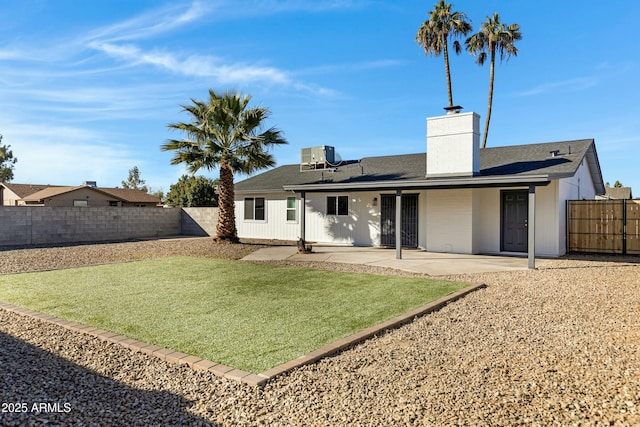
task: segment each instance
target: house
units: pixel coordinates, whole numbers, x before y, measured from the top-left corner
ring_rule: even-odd
[[[72,206],[83,207],[87,206],[96,207],[161,207],[161,201],[157,198],[148,194],[144,191],[133,189],[111,188],[97,187],[93,181],[80,186],[61,186],[0,183],[0,205],[19,206],[23,205],[36,206]]]
[[[54,186],[48,185],[26,184],[18,184],[6,182],[0,182],[0,206],[16,206],[23,203],[20,202],[21,199],[43,189]]]
[[[294,240],[300,238],[324,244],[394,247],[400,259],[403,246],[437,252],[476,254],[528,254],[531,267],[536,256],[558,257],[566,253],[566,200],[591,199],[605,191],[594,140],[590,139],[479,149],[479,114],[455,112],[427,119],[427,153],[362,158],[356,161],[335,162],[331,146],[303,150],[301,164],[281,166],[236,183],[236,219],[239,237]]]
[[[602,199],[608,199],[606,200],[615,199],[624,199],[628,200],[633,199],[632,194],[632,187],[605,187],[606,191],[604,195],[597,198]]]

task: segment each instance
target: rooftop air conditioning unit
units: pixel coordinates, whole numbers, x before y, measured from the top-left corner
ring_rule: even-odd
[[[307,170],[324,169],[331,166],[331,164],[335,163],[335,148],[331,146],[316,146],[318,147],[303,148],[301,151],[301,170]]]

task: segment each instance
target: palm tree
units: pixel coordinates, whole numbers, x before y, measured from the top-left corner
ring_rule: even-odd
[[[449,107],[453,107],[453,100],[451,84],[451,79],[448,49],[449,39],[468,34],[473,29],[464,12],[451,12],[452,4],[446,4],[444,0],[440,0],[435,6],[435,9],[429,12],[429,19],[425,20],[419,29],[416,36],[416,40],[420,46],[424,48],[426,57],[432,54],[437,57],[442,53],[444,57],[448,94]],[[455,53],[459,54],[462,50],[459,42],[455,39],[453,42]]]
[[[189,172],[194,173],[203,168],[210,170],[218,167],[220,175],[218,190],[219,216],[216,231],[218,241],[238,242],[235,218],[235,209],[234,172],[249,174],[257,170],[275,165],[274,157],[266,151],[274,145],[287,143],[280,130],[272,127],[261,133],[264,121],[269,115],[268,108],[258,107],[248,108],[251,96],[228,92],[222,95],[216,94],[213,90],[209,90],[209,98],[207,102],[191,99],[192,105],[181,106],[191,117],[191,122],[168,124],[169,129],[183,131],[187,135],[181,140],[170,139],[160,148],[164,151],[175,151],[174,157],[170,160],[172,165],[183,163],[187,165]]]
[[[476,57],[476,62],[482,66],[489,55],[490,61],[489,93],[488,98],[488,111],[486,117],[482,148],[486,147],[492,108],[492,104],[494,83],[494,74],[496,54],[499,54],[501,62],[506,56],[507,60],[511,55],[517,56],[518,50],[514,45],[515,41],[519,40],[523,37],[520,32],[520,27],[517,23],[508,25],[501,23],[498,13],[494,13],[492,17],[487,17],[486,21],[482,23],[479,32],[467,39],[465,43],[468,51]]]

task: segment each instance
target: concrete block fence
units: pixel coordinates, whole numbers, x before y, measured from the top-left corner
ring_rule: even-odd
[[[200,236],[215,236],[218,216],[218,208],[202,207],[186,207],[181,209],[181,234],[185,235]]]
[[[217,208],[184,208],[82,207],[2,206],[0,210],[0,246],[14,246],[126,240],[130,239],[164,237],[179,235],[192,235],[201,236],[214,235],[217,216]]]

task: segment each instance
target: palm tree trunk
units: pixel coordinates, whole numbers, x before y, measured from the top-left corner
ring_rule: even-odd
[[[447,41],[445,36],[443,46],[443,53],[445,65],[445,69],[447,81],[448,95],[449,107],[453,107],[452,89],[451,82],[450,66],[449,61]]]
[[[488,109],[486,117],[485,125],[485,129],[483,139],[482,148],[486,148],[488,134],[491,115],[492,107],[493,90],[494,82],[494,77],[495,55],[495,51],[492,51],[491,55],[490,72],[490,78],[488,100]]]
[[[233,172],[227,162],[220,162],[220,182],[218,188],[218,202],[219,206],[218,219],[216,230],[216,241],[225,241],[233,243],[239,243],[237,232],[235,218],[235,202],[234,179]]]

